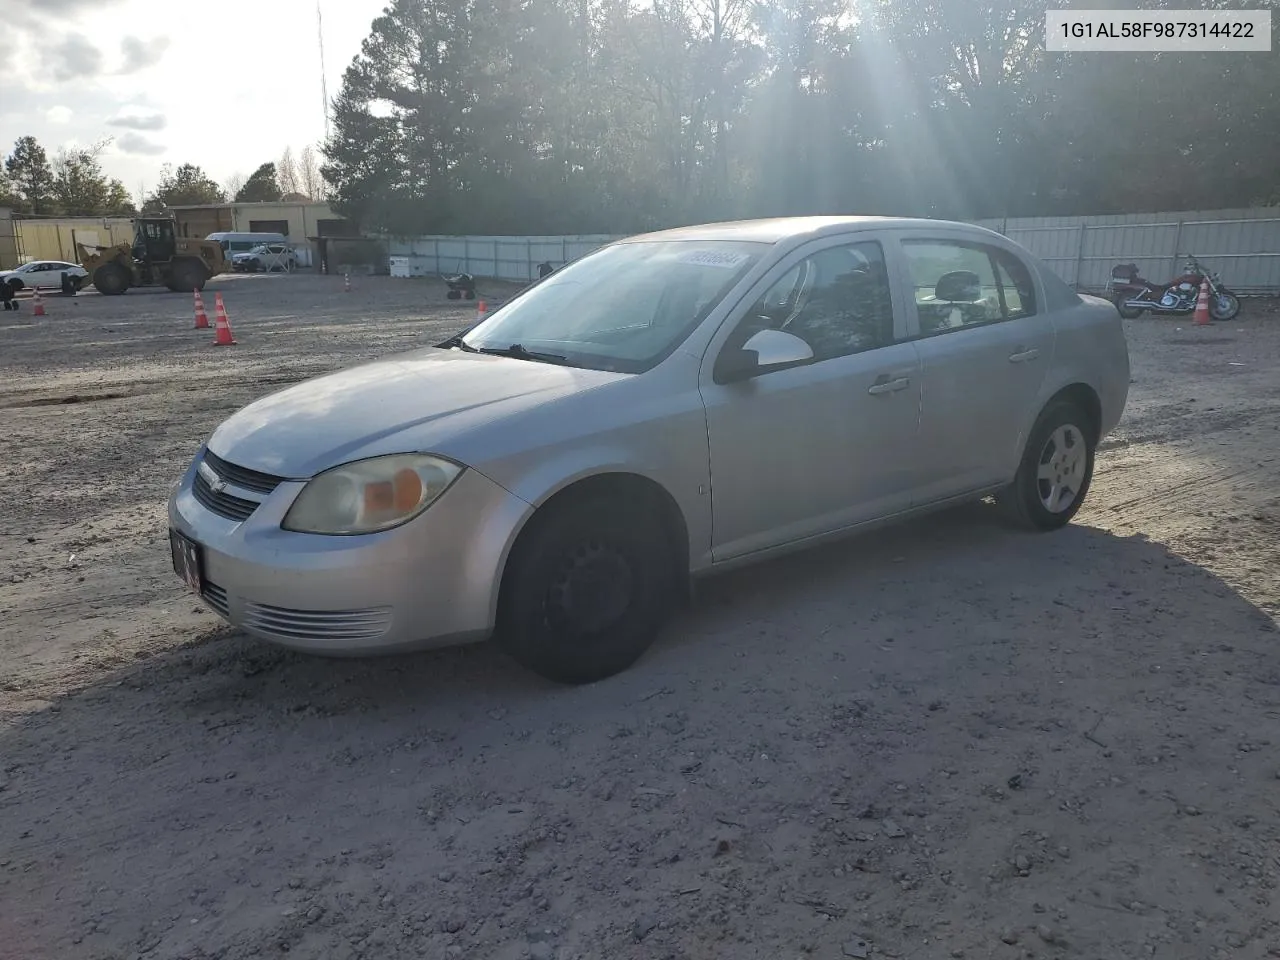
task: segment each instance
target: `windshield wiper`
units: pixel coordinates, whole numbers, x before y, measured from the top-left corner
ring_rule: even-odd
[[[564,355],[529,350],[519,343],[514,343],[506,347],[479,347],[476,352],[520,359],[551,363],[565,363],[567,359]]]

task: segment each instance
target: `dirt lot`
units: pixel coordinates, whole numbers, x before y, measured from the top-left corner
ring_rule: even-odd
[[[3,314],[0,331],[0,954],[5,960],[259,957],[729,960],[862,957],[1262,958],[1280,951],[1280,308],[1248,300],[1241,320],[1204,329],[1165,319],[1132,321],[1133,393],[1123,426],[1106,444],[1090,503],[1071,529],[1043,537],[1010,532],[983,506],[712,581],[654,651],[624,676],[584,689],[551,688],[483,646],[370,662],[327,662],[281,652],[232,632],[182,590],[170,570],[162,503],[199,442],[231,411],[271,389],[336,367],[435,340],[467,318],[434,283],[364,279],[347,295],[339,279],[247,277],[211,283],[225,295],[239,346],[218,350],[191,328],[189,300],[163,292],[48,300],[48,318]]]

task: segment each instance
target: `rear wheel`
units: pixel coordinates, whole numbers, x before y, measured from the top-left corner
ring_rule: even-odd
[[[638,513],[629,518],[611,498],[599,498],[547,508],[547,513],[533,518],[514,549],[504,577],[496,637],[500,646],[520,664],[554,682],[577,684],[598,681],[628,668],[649,648],[670,612],[675,598],[672,552],[660,524]]]
[[[172,291],[190,293],[198,290],[202,290],[208,277],[208,272],[201,262],[188,258],[184,258],[176,261],[172,264],[167,285]]]
[[[100,294],[110,296],[121,295],[128,289],[131,279],[129,272],[118,263],[112,262],[98,267],[93,274],[93,282]]]
[[[1113,301],[1122,318],[1127,319],[1134,319],[1140,316],[1143,311],[1139,309],[1126,306],[1128,298],[1123,295],[1118,295],[1114,297]]]
[[[1015,480],[998,498],[1020,524],[1034,530],[1054,530],[1066,525],[1080,509],[1090,486],[1094,469],[1096,438],[1094,425],[1079,405],[1069,401],[1058,401],[1044,410],[1032,430]]]

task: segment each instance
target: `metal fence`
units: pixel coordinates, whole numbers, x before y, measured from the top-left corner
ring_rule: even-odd
[[[579,235],[575,236],[427,236],[410,239],[393,239],[389,241],[389,253],[393,266],[408,276],[434,276],[464,272],[483,278],[523,281],[537,279],[539,265],[545,262],[557,267],[619,238],[612,235]]]
[[[20,263],[35,260],[58,260],[79,263],[76,242],[91,245],[109,246],[133,239],[133,224],[128,218],[61,218],[57,219],[21,219],[12,221],[16,245],[16,258]]]
[[[1228,288],[1243,294],[1280,295],[1280,207],[1237,210],[1194,211],[1102,217],[1028,218],[980,221],[981,225],[997,230],[1036,254],[1067,282],[1084,291],[1104,291],[1114,264],[1134,262],[1145,277],[1158,282],[1175,276],[1188,253],[1219,272]]]
[[[1174,276],[1189,252],[1220,273],[1226,286],[1242,294],[1280,295],[1280,207],[1262,207],[1236,210],[1192,211],[1112,216],[1001,219],[977,221],[1030,249],[1067,282],[1086,292],[1105,290],[1113,264],[1133,261],[1147,278],[1160,282]],[[478,277],[524,281],[536,279],[538,265],[546,261],[557,267],[614,240],[614,235],[582,235],[578,236],[428,236],[390,241],[389,254],[400,275],[423,276],[468,272]]]

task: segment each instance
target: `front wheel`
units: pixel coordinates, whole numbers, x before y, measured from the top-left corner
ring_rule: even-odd
[[[98,267],[93,275],[94,285],[100,294],[108,296],[122,295],[128,288],[132,279],[128,271],[118,263],[112,262]]]
[[[1218,293],[1210,298],[1209,311],[1212,319],[1218,321],[1228,321],[1234,318],[1240,311],[1240,302],[1238,297],[1223,288],[1219,288]]]
[[[579,684],[602,680],[631,666],[651,645],[674,603],[672,555],[659,524],[626,516],[618,504],[599,498],[547,509],[545,514],[533,518],[514,549],[503,582],[496,635],[499,645],[521,665],[556,683]]]
[[[1018,472],[1013,483],[998,497],[1020,524],[1031,529],[1045,531],[1061,528],[1070,522],[1082,505],[1090,486],[1094,470],[1096,437],[1090,420],[1078,405],[1069,401],[1059,401],[1044,410],[1031,431]]]
[[[203,264],[196,260],[189,258],[183,258],[174,261],[171,266],[167,286],[174,292],[192,293],[203,289],[209,275]]]
[[[1128,307],[1127,304],[1128,298],[1123,295],[1117,295],[1112,299],[1115,305],[1122,318],[1127,319],[1134,319],[1140,316],[1143,312],[1141,309]]]

